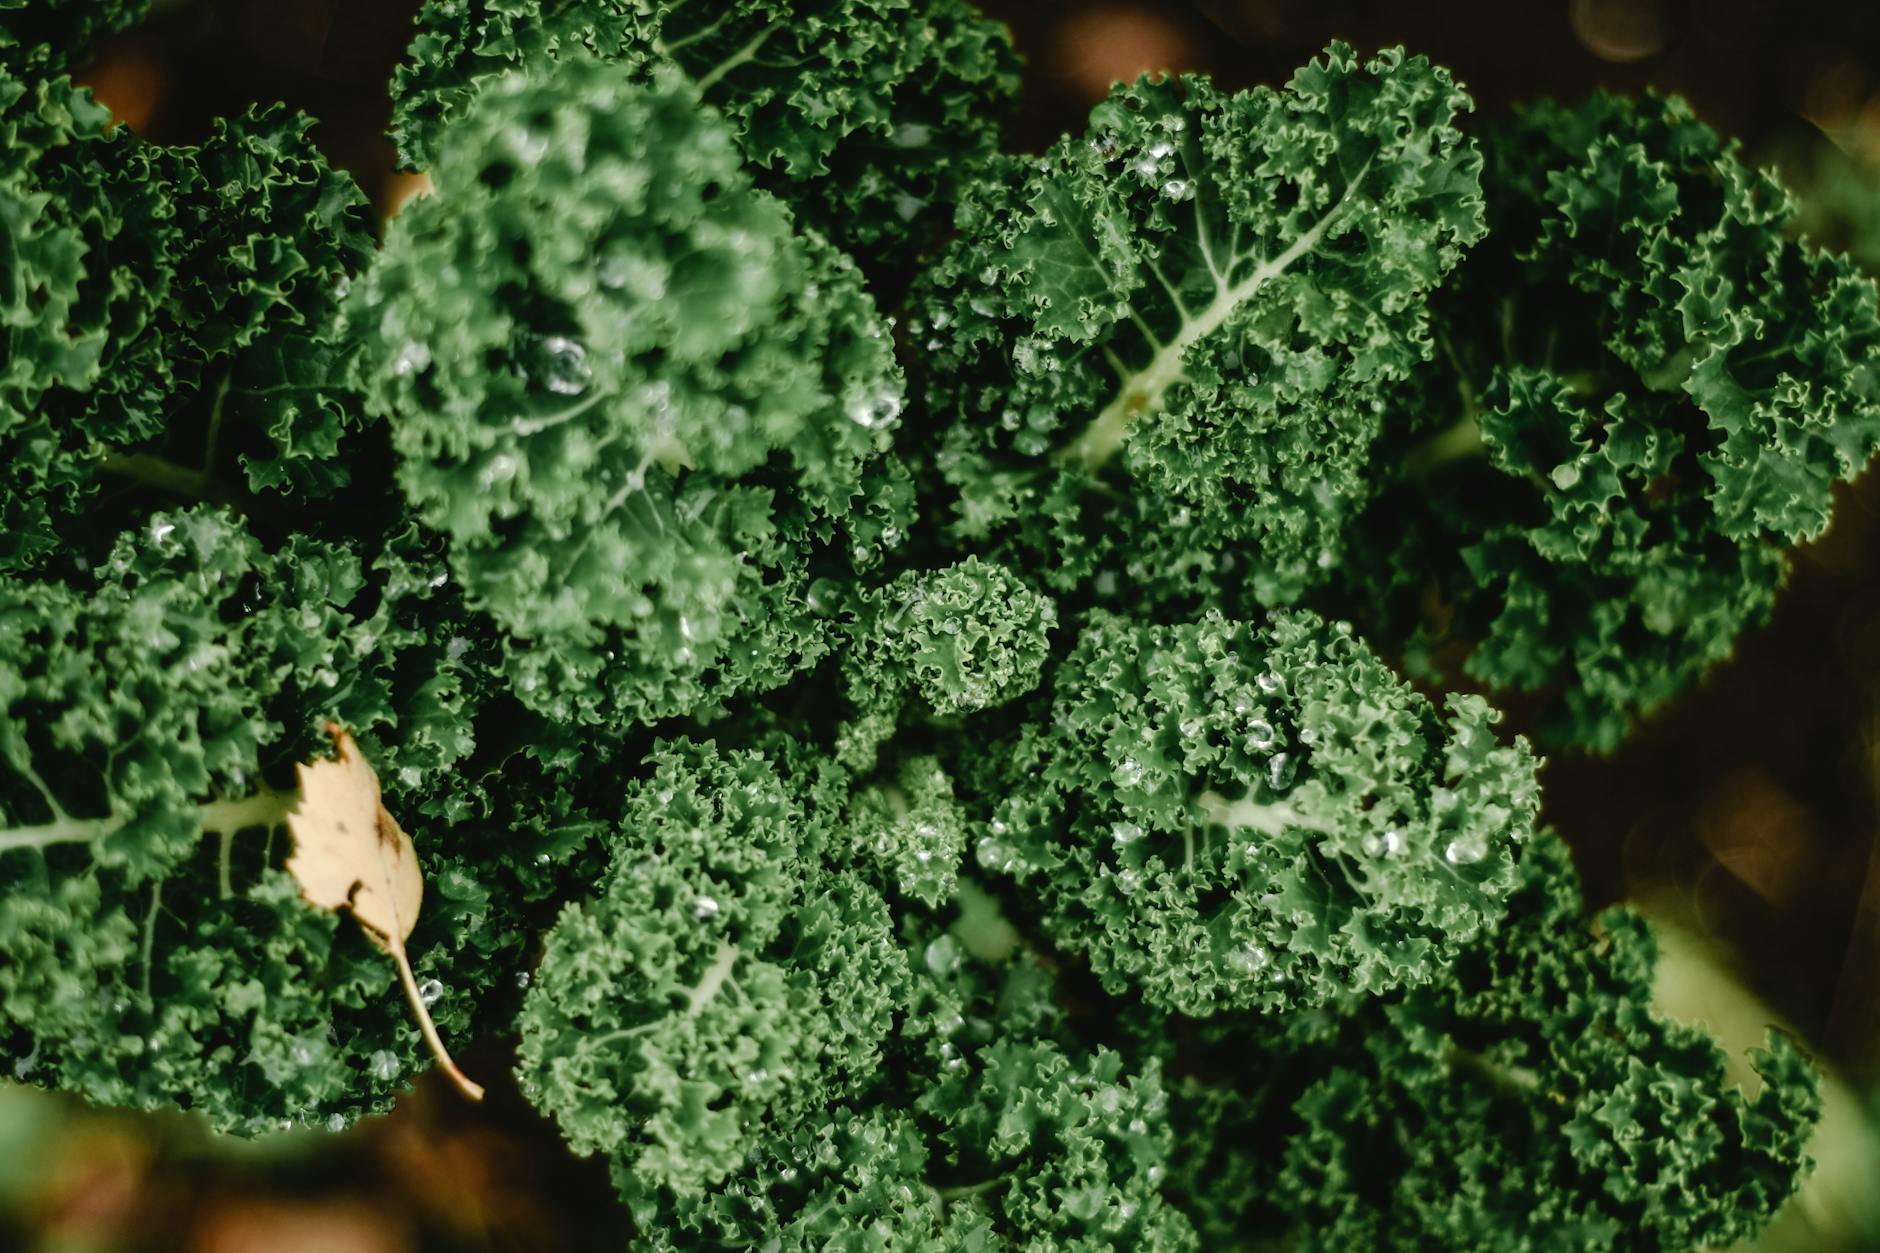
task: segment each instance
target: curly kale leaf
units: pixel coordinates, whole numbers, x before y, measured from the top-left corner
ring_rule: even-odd
[[[1546,734],[1559,743],[1611,749],[1636,715],[1656,708],[1729,652],[1740,633],[1765,619],[1782,580],[1785,548],[1826,528],[1834,482],[1857,474],[1880,443],[1880,306],[1875,287],[1844,258],[1823,254],[1790,237],[1791,201],[1676,100],[1600,97],[1572,110],[1537,105],[1486,137],[1490,243],[1477,251],[1438,303],[1440,361],[1401,389],[1378,461],[1397,482],[1377,500],[1349,579],[1352,601],[1377,618],[1379,639],[1407,642],[1414,663],[1432,671],[1467,647],[1463,670],[1493,687],[1558,694]]]
[[[892,997],[908,977],[884,900],[861,880],[823,869],[809,834],[818,820],[762,754],[674,740],[654,749],[652,776],[633,785],[612,851],[613,864],[596,899],[568,907],[548,935],[539,978],[524,1003],[522,1055],[524,1090],[559,1123],[577,1152],[607,1155],[627,1196],[692,1196],[716,1187],[779,1128],[840,1100],[870,1075],[891,1022]]]
[[[1016,65],[1004,27],[980,17],[965,0],[743,0],[654,4],[640,0],[427,0],[409,55],[394,77],[394,133],[401,163],[412,168],[430,165],[459,141],[448,131],[489,81],[507,71],[589,53],[640,77],[672,65],[690,77],[733,128],[739,150],[763,186],[789,202],[804,223],[824,233],[871,268],[879,260],[908,260],[923,244],[934,217],[952,203],[962,177],[996,148],[999,121],[1017,91]]]
[[[1035,688],[1051,652],[1050,634],[1057,624],[1056,604],[1000,564],[969,558],[937,570],[906,571],[885,586],[854,588],[847,609],[848,646],[838,655],[851,712],[838,734],[837,756],[849,769],[866,770],[884,741],[906,726],[950,721],[1012,700]],[[817,588],[835,601],[840,588]]]
[[[125,535],[82,588],[0,579],[0,990],[0,1045],[17,1061],[12,1077],[74,1091],[106,1104],[194,1107],[220,1128],[251,1135],[305,1122],[331,1127],[388,1107],[391,1090],[427,1063],[382,959],[355,927],[309,908],[282,869],[291,841],[275,829],[291,799],[292,763],[318,754],[325,721],[355,729],[380,771],[386,801],[412,836],[426,877],[426,906],[408,945],[440,1028],[455,1037],[516,1012],[518,973],[571,883],[591,878],[599,838],[620,816],[605,746],[581,745],[499,703],[498,651],[440,573],[442,556],[407,534],[355,550],[296,535],[271,555],[223,512],[155,513],[143,529]],[[499,720],[478,718],[495,701]]]
[[[0,75],[44,76],[83,65],[100,37],[131,27],[142,20],[150,0],[0,0]]]
[[[641,1248],[665,1250],[699,1245],[934,1250],[1028,1248],[1130,1248],[1162,1253],[1198,1248],[1190,1223],[1162,1194],[1174,1143],[1159,1064],[1132,1067],[1115,1051],[1077,1042],[1054,999],[1052,974],[1022,949],[988,952],[963,921],[947,929],[910,917],[902,929],[909,965],[898,1028],[870,1087],[826,1109],[816,1109],[760,1144],[741,1172],[716,1191],[667,1206],[640,1208]]]
[[[414,1067],[420,1049],[389,993],[385,968],[354,930],[307,908],[280,866],[288,841],[274,833],[293,797],[267,785],[310,746],[319,710],[364,723],[385,703],[376,649],[359,645],[385,630],[350,613],[366,575],[352,555],[304,539],[272,558],[224,514],[155,515],[147,531],[124,538],[101,568],[89,596],[61,585],[0,580],[0,883],[0,1035],[18,1078],[80,1092],[99,1102],[147,1107],[183,1103],[227,1129],[253,1133],[307,1118],[322,1125],[386,1107],[392,1081]],[[414,952],[434,948],[435,925],[413,937]]]
[[[1662,1020],[1649,1005],[1655,946],[1643,919],[1618,909],[1587,923],[1566,849],[1550,836],[1529,844],[1505,924],[1466,948],[1442,982],[1379,1000],[1262,1024],[1221,1022],[1202,1078],[1179,1085],[1174,1116],[1180,1130],[1176,1190],[1205,1237],[1222,1244],[1266,1237],[1299,1249],[1666,1250],[1727,1247],[1755,1234],[1794,1191],[1807,1163],[1802,1149],[1820,1109],[1812,1067],[1781,1034],[1751,1057],[1762,1086],[1753,1096],[1726,1079],[1724,1054],[1704,1031]]]
[[[1065,590],[1094,578],[1111,595],[1171,587],[1199,548],[1263,602],[1291,600],[1337,561],[1344,522],[1367,495],[1366,457],[1380,424],[1379,387],[1409,373],[1428,354],[1428,295],[1481,232],[1476,153],[1451,123],[1469,103],[1443,70],[1393,51],[1364,64],[1337,44],[1279,91],[1261,88],[1228,96],[1200,77],[1122,85],[1093,111],[1086,135],[1063,140],[1039,159],[1005,161],[970,188],[957,213],[958,238],[920,280],[914,296],[922,394],[940,424],[932,454],[954,514],[948,532],[961,545],[988,546]],[[1244,569],[1219,554],[1245,553]]]
[[[1304,613],[1278,613],[1262,628],[1210,615],[1192,624],[1157,628],[1098,612],[1056,674],[1050,709],[1009,742],[990,744],[977,792],[991,808],[977,860],[1038,894],[1053,943],[1084,956],[1110,992],[1138,991],[1151,1004],[1197,1016],[1245,1008],[1276,1010],[1432,981],[1462,945],[1497,918],[1514,883],[1516,850],[1532,829],[1538,801],[1534,762],[1525,745],[1499,746],[1491,730],[1497,715],[1477,697],[1451,697],[1443,718],[1341,625],[1335,629]]]
[[[307,140],[308,120],[275,109],[224,122],[197,148],[157,148],[115,128],[90,96],[61,79],[28,87],[0,78],[8,115],[0,140],[10,171],[0,182],[0,209],[21,227],[5,258],[7,364],[0,373],[0,451],[7,489],[0,497],[0,571],[35,571],[62,560],[102,557],[100,518],[134,526],[151,499],[237,497],[244,469],[249,489],[326,495],[346,481],[346,468],[332,459],[351,408],[331,375],[344,355],[337,339],[338,288],[371,250],[362,197],[350,179],[331,170]]]
[[[545,79],[511,75],[486,85],[433,172],[439,193],[400,214],[376,263],[352,290],[347,313],[360,338],[368,404],[390,417],[402,486],[421,519],[450,537],[452,567],[472,597],[510,636],[509,673],[523,702],[560,720],[629,721],[701,710],[734,693],[774,688],[827,651],[826,631],[808,603],[812,574],[848,575],[905,537],[910,487],[885,452],[903,399],[886,329],[849,262],[817,236],[796,234],[784,205],[750,184],[727,126],[678,78],[635,84],[597,61],[566,61]]]

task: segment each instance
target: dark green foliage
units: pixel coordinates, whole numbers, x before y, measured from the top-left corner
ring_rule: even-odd
[[[1548,835],[1530,843],[1505,924],[1462,952],[1443,985],[1283,1020],[1213,1025],[1204,1074],[1179,1086],[1175,1119],[1183,1131],[1176,1186],[1211,1248],[1243,1247],[1265,1237],[1302,1250],[1659,1250],[1727,1247],[1757,1232],[1794,1189],[1807,1131],[1819,1109],[1813,1073],[1789,1039],[1776,1033],[1753,1060],[1762,1085],[1752,1096],[1726,1078],[1725,1058],[1704,1031],[1667,1022],[1648,1008],[1655,947],[1643,919],[1619,909],[1585,920],[1576,878],[1559,841]]]
[[[389,611],[360,622],[349,611],[366,578],[352,554],[302,539],[272,558],[223,513],[153,516],[147,530],[123,537],[87,590],[0,580],[0,907],[0,1032],[16,1078],[55,1083],[104,1102],[142,1106],[177,1103],[204,1111],[217,1125],[249,1132],[352,1116],[385,1105],[393,1081],[410,1069],[420,1048],[391,991],[391,969],[354,928],[306,908],[279,867],[287,842],[271,835],[292,797],[271,791],[296,755],[311,752],[321,711],[369,727],[389,702],[378,654],[356,650],[363,637],[397,638]],[[453,945],[451,930],[423,928],[414,950]]]
[[[362,341],[368,405],[389,417],[402,486],[418,516],[450,537],[452,566],[474,603],[508,633],[506,669],[521,701],[556,720],[623,723],[703,710],[720,698],[778,686],[830,647],[808,597],[812,573],[866,567],[906,536],[908,488],[883,456],[903,398],[886,330],[850,263],[817,236],[796,234],[781,203],[750,185],[726,126],[676,77],[638,85],[596,61],[567,60],[549,82],[514,76],[492,81],[454,133],[462,140],[433,170],[439,194],[412,205],[393,225],[379,260],[353,290],[347,316]]]
[[[596,900],[568,908],[547,936],[540,980],[529,994],[523,1019],[522,1074],[531,1096],[557,1119],[576,1152],[603,1152],[616,1163],[625,1190],[692,1195],[719,1186],[758,1145],[795,1121],[842,1099],[871,1072],[890,1024],[894,990],[908,979],[884,900],[862,881],[819,866],[816,823],[831,816],[809,813],[763,756],[749,752],[721,754],[712,746],[677,741],[652,750],[653,775],[631,788],[618,834],[609,839],[612,865]]]
[[[1490,234],[1438,302],[1439,359],[1392,398],[1393,425],[1376,458],[1399,482],[1378,500],[1350,599],[1389,641],[1408,641],[1412,663],[1440,677],[1446,642],[1469,648],[1461,669],[1495,688],[1559,693],[1549,739],[1604,749],[1616,745],[1634,714],[1656,708],[1729,652],[1738,634],[1766,618],[1782,579],[1784,549],[1826,529],[1833,483],[1861,470],[1880,441],[1880,318],[1874,284],[1843,258],[1819,253],[1785,233],[1794,209],[1786,193],[1674,100],[1597,97],[1572,111],[1541,104],[1491,133],[1485,178]]]
[[[731,124],[739,150],[760,183],[792,204],[803,222],[827,234],[866,265],[910,262],[936,219],[943,221],[964,177],[996,148],[999,122],[1017,91],[1016,65],[1004,28],[980,17],[964,0],[692,0],[427,0],[408,58],[396,77],[394,128],[401,161],[411,168],[429,166],[451,145],[447,129],[488,81],[506,71],[591,53],[617,66],[622,76],[644,76],[671,65],[688,75]]]
[[[370,253],[363,198],[349,179],[329,169],[307,140],[308,121],[277,109],[220,122],[207,142],[193,148],[158,148],[113,127],[103,109],[63,79],[25,84],[0,78],[7,121],[0,124],[0,209],[19,225],[4,255],[6,364],[0,377],[0,474],[7,490],[0,500],[0,572],[36,570],[59,558],[98,557],[96,515],[113,515],[126,494],[231,498],[246,489],[294,496],[323,495],[347,482],[347,467],[334,459],[350,412],[336,376],[344,354],[334,335],[340,287]]]
[[[1817,1103],[1809,1066],[1780,1038],[1756,1060],[1765,1087],[1738,1092],[1709,1038],[1653,1015],[1650,933],[1628,913],[1586,922],[1563,850],[1536,834],[1536,759],[1479,695],[1426,699],[1385,663],[1559,694],[1552,735],[1600,745],[1698,674],[1775,596],[1785,547],[1826,525],[1831,484],[1865,464],[1880,428],[1874,288],[1786,237],[1787,199],[1672,103],[1536,109],[1472,142],[1456,128],[1468,98],[1424,59],[1333,46],[1283,88],[1228,94],[1197,78],[1124,85],[1042,158],[992,152],[1013,75],[1003,34],[955,0],[433,0],[395,92],[403,151],[435,180],[371,250],[358,189],[313,154],[305,121],[272,110],[222,122],[201,146],[162,149],[124,133],[56,68],[128,7],[49,5],[1,11],[0,348],[0,1044],[17,1078],[136,1107],[183,1104],[242,1134],[382,1110],[422,1057],[389,961],[352,922],[305,905],[284,869],[291,766],[321,752],[327,723],[352,731],[417,852],[426,891],[409,952],[446,1037],[520,1032],[521,1086],[580,1152],[604,1157],[627,1208],[618,1243],[653,1250],[1700,1249],[1751,1234],[1795,1187]],[[906,335],[874,303],[912,283]]]
[[[1438,979],[1461,945],[1500,915],[1538,804],[1534,760],[1521,741],[1510,749],[1494,741],[1494,713],[1477,697],[1451,697],[1447,718],[1395,677],[1346,627],[1330,628],[1309,614],[1276,614],[1263,628],[1210,616],[1188,626],[1148,627],[1098,612],[1058,671],[1050,710],[1011,740],[991,744],[977,794],[990,812],[977,860],[1036,894],[1053,943],[1085,956],[1108,991],[1199,1017],[1230,1009],[1310,1007],[1353,992],[1377,992]]]
[[[903,926],[907,976],[897,989],[897,1029],[880,1065],[841,1102],[773,1132],[723,1188],[691,1196],[641,1197],[634,1207],[646,1249],[671,1249],[776,1242],[783,1248],[990,1250],[1013,1248],[1188,1250],[1198,1248],[1190,1223],[1161,1193],[1174,1140],[1158,1063],[1132,1068],[1118,1052],[1079,1043],[1054,999],[1051,971],[971,906],[947,929],[914,915]],[[962,901],[984,900],[968,888]]]
[[[1341,530],[1369,492],[1366,459],[1381,422],[1380,386],[1404,377],[1427,355],[1427,297],[1481,230],[1476,153],[1452,125],[1468,102],[1446,73],[1422,59],[1386,53],[1367,64],[1338,44],[1281,90],[1223,94],[1202,77],[1120,86],[1093,111],[1086,135],[1062,140],[1040,159],[1007,159],[971,188],[956,214],[959,237],[923,276],[913,297],[921,392],[932,413],[937,520],[952,543],[996,552],[1062,591],[1083,587],[1127,610],[1145,596],[1191,600],[1212,585],[1268,603],[1292,600],[1339,562]]]
[[[100,37],[134,25],[143,18],[150,0],[0,0],[0,76],[53,73],[84,64]]]

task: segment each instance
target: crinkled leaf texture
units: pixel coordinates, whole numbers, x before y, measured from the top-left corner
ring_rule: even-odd
[[[1727,654],[1743,631],[1765,619],[1783,578],[1785,548],[1826,528],[1834,483],[1859,473],[1880,443],[1880,303],[1873,280],[1791,236],[1788,195],[1674,99],[1596,97],[1574,109],[1538,104],[1485,136],[1490,234],[1437,304],[1439,360],[1399,391],[1377,463],[1397,480],[1377,501],[1347,579],[1354,611],[1375,623],[1380,641],[1407,642],[1413,663],[1440,676],[1465,647],[1464,671],[1496,688],[1557,695],[1545,733],[1553,743],[1611,749],[1637,714],[1657,708]]]
[[[623,723],[703,710],[731,695],[776,687],[829,649],[807,594],[814,574],[851,575],[906,538],[907,480],[887,453],[903,390],[886,329],[851,264],[817,235],[797,233],[783,204],[750,184],[727,125],[677,76],[637,84],[603,63],[582,58],[487,84],[433,172],[439,192],[404,211],[348,302],[370,406],[389,417],[402,486],[418,516],[450,538],[452,567],[474,602],[509,634],[508,671],[523,703],[557,719]]]
[[[1006,31],[961,0],[608,0],[428,0],[420,16],[420,29],[394,79],[394,132],[402,164],[428,167],[454,144],[448,129],[492,78],[514,69],[542,68],[559,58],[593,54],[639,77],[673,66],[692,78],[731,124],[739,151],[761,184],[792,204],[802,221],[829,236],[873,272],[877,263],[907,263],[921,249],[936,217],[943,218],[965,176],[996,149],[999,122],[1017,93],[1016,64]]]
[[[150,0],[0,0],[0,75],[45,75],[84,65],[100,37],[132,26],[142,19]]]
[[[1761,1090],[1744,1092],[1726,1078],[1724,1054],[1703,1030],[1665,1021],[1649,1006],[1655,946],[1643,918],[1612,910],[1587,923],[1566,849],[1550,833],[1529,843],[1505,923],[1466,948],[1440,985],[1288,1019],[1212,1024],[1208,1078],[1184,1081],[1174,1104],[1181,1137],[1175,1187],[1213,1247],[1264,1238],[1303,1250],[1682,1250],[1729,1247],[1758,1231],[1794,1191],[1807,1163],[1802,1150],[1820,1109],[1813,1069],[1787,1037],[1772,1032],[1768,1047],[1752,1055]]]
[[[672,740],[654,750],[651,775],[634,783],[599,894],[565,912],[554,928],[524,1013],[524,1089],[559,1121],[577,1149],[606,1154],[647,1249],[776,1242],[782,1247],[992,1248],[1125,1246],[1158,1249],[1192,1248],[1192,1231],[1158,1190],[1173,1141],[1157,1064],[1133,1070],[1117,1052],[1087,1049],[1066,1034],[1047,971],[1020,950],[988,951],[983,928],[942,928],[920,911],[902,912],[898,930],[868,862],[845,857],[846,785],[802,746],[773,737],[763,752]]]
[[[362,196],[350,178],[329,168],[307,138],[310,121],[277,108],[220,121],[203,145],[159,148],[111,126],[107,112],[63,78],[26,84],[0,76],[1,211],[15,226],[4,257],[7,304],[0,317],[8,348],[0,382],[0,572],[37,570],[77,556],[100,559],[112,533],[99,518],[126,524],[125,505],[153,493],[222,500],[247,490],[325,496],[348,480],[348,468],[334,459],[344,429],[358,412],[337,377],[345,355],[336,326],[339,290],[371,250]]]
[[[477,717],[500,693],[495,650],[443,578],[441,557],[403,534],[375,549],[294,536],[270,554],[225,512],[155,513],[87,578],[63,585],[0,578],[0,930],[0,1041],[15,1079],[64,1088],[105,1104],[194,1108],[221,1129],[253,1134],[302,1125],[334,1127],[389,1106],[391,1091],[428,1062],[389,965],[356,926],[309,907],[283,866],[292,843],[279,826],[292,802],[292,764],[322,752],[327,719],[358,728],[426,868],[426,907],[407,943],[418,981],[436,985],[430,1011],[443,1032],[465,1037],[477,1021],[507,1022],[520,996],[515,978],[569,882],[590,879],[597,837],[620,813],[604,746],[581,745],[499,703],[495,719]]]
[[[383,684],[348,642],[367,631],[346,613],[364,574],[351,554],[305,539],[272,558],[223,514],[200,512],[158,517],[117,546],[88,594],[64,586],[0,580],[0,882],[0,1031],[15,1079],[53,1083],[105,1103],[147,1107],[178,1103],[205,1112],[217,1126],[250,1132],[351,1117],[386,1105],[392,1081],[410,1069],[416,1054],[384,961],[355,931],[307,908],[280,864],[289,843],[274,834],[293,798],[266,785],[314,729],[299,722],[310,703],[369,716]]]
[[[1538,802],[1534,760],[1523,742],[1501,747],[1492,733],[1497,715],[1477,697],[1451,697],[1444,717],[1349,632],[1301,611],[1277,611],[1263,627],[1210,616],[1178,627],[1147,626],[1098,612],[1055,675],[1049,711],[1014,737],[989,744],[976,795],[990,812],[976,853],[980,866],[1015,879],[1040,902],[1053,943],[1085,956],[1107,990],[1197,1017],[1234,1009],[1280,1010],[1437,981],[1460,947],[1497,919],[1514,884],[1519,847],[1532,831]]]
[[[1444,70],[1395,52],[1364,62],[1336,43],[1283,89],[1224,93],[1200,76],[1120,86],[1092,112],[1088,130],[1034,159],[1007,159],[971,189],[957,211],[958,238],[920,278],[913,299],[921,392],[934,417],[931,457],[954,542],[995,552],[1065,590],[1084,584],[1127,607],[1146,595],[1191,599],[1211,582],[1265,604],[1294,599],[1339,560],[1342,528],[1368,494],[1367,456],[1380,427],[1380,387],[1406,376],[1427,354],[1429,293],[1481,232],[1477,154],[1452,123],[1469,102]]]

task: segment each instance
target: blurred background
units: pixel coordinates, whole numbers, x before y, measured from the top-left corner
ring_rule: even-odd
[[[1776,1022],[1796,1033],[1832,1072],[1816,1172],[1804,1193],[1756,1248],[1773,1252],[1880,1249],[1880,570],[1880,475],[1843,490],[1832,531],[1799,553],[1774,622],[1744,640],[1736,657],[1609,759],[1555,757],[1545,769],[1547,818],[1569,837],[1596,902],[1631,900],[1658,919],[1666,939],[1660,999],[1672,1015],[1706,1022],[1739,1054]],[[1424,0],[1156,0],[1140,3],[980,0],[1009,24],[1030,68],[1017,144],[1037,149],[1072,129],[1113,80],[1149,71],[1206,71],[1228,86],[1280,82],[1334,36],[1368,49],[1402,43],[1453,68],[1487,114],[1536,95],[1580,96],[1595,87],[1676,92],[1806,198],[1805,230],[1880,272],[1880,6],[1820,0],[1757,3],[1750,0]],[[602,1168],[570,1159],[557,1138],[499,1078],[509,1066],[501,1041],[463,1058],[467,1071],[498,1082],[487,1105],[472,1109],[427,1080],[392,1113],[338,1137],[294,1133],[250,1144],[214,1139],[186,1117],[123,1116],[0,1083],[0,1249],[50,1253],[351,1253],[619,1248],[624,1226]],[[392,170],[386,85],[410,35],[418,0],[159,0],[148,24],[109,43],[82,76],[133,130],[164,143],[198,139],[214,116],[282,100],[319,120],[315,138],[385,211],[418,185]]]

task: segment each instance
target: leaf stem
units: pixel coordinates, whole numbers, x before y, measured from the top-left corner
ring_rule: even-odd
[[[251,828],[272,828],[280,824],[296,802],[298,793],[264,789],[245,798],[212,802],[197,807],[196,814],[203,832],[228,835]],[[27,848],[42,848],[64,843],[87,843],[106,840],[130,822],[130,815],[117,814],[99,818],[77,818],[62,815],[47,823],[0,830],[0,853]]]
[[[1369,169],[1372,158],[1367,158],[1329,209],[1285,249],[1255,267],[1239,284],[1220,283],[1215,298],[1206,308],[1184,318],[1179,332],[1160,345],[1147,365],[1123,380],[1116,394],[1077,439],[1060,455],[1094,475],[1119,452],[1135,419],[1160,409],[1167,389],[1185,377],[1185,354],[1190,347],[1220,329],[1240,306],[1316,248],[1331,228],[1340,220]],[[1238,257],[1229,261],[1226,273],[1231,273],[1240,261]]]
[[[776,30],[775,25],[767,27],[742,47],[727,57],[712,69],[695,80],[697,89],[702,96],[730,73],[742,65],[754,59],[764,44]]]
[[[153,882],[150,906],[146,919],[142,947],[142,969],[140,985],[141,998],[147,1003],[151,1000],[151,979],[154,954],[156,929],[161,901],[161,891],[164,880],[160,878]]]
[[[481,1101],[485,1094],[484,1088],[467,1077],[454,1062],[439,1035],[418,987],[402,940],[392,940],[375,935],[393,958],[408,1001],[418,1021],[421,1033],[439,1067],[466,1098],[472,1101]]]

